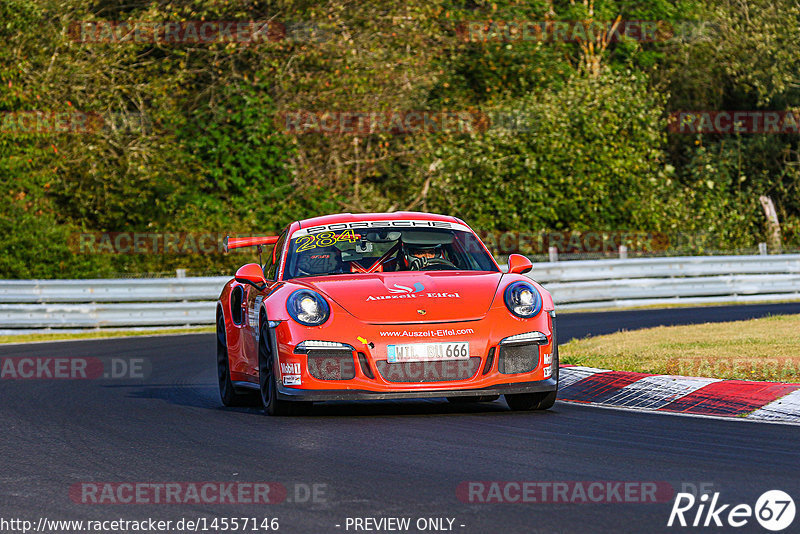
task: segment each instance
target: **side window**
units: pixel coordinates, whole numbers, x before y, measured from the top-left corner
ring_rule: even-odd
[[[273,247],[273,249],[268,251],[264,259],[264,263],[263,270],[265,278],[269,279],[268,273],[273,265],[273,252],[277,246],[277,242]]]
[[[268,256],[264,266],[264,271],[265,277],[269,280],[275,280],[277,277],[277,271],[281,261],[281,257],[284,245],[287,235],[287,231],[284,231]]]
[[[242,310],[243,290],[242,286],[238,285],[233,288],[230,299],[231,315],[234,324],[238,325],[242,325]]]

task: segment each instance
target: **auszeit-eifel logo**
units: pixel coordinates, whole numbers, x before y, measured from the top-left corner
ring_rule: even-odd
[[[395,283],[393,288],[388,288],[389,293],[419,293],[425,289],[422,283],[417,282],[413,284],[413,288],[396,284]]]

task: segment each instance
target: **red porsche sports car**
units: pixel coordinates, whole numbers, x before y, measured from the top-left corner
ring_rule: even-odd
[[[445,397],[452,402],[495,400],[502,394],[511,410],[547,409],[555,403],[558,385],[558,357],[553,300],[546,290],[522,274],[533,268],[529,259],[512,253],[504,274],[483,243],[466,223],[455,217],[413,212],[370,214],[337,214],[293,222],[278,236],[226,239],[226,250],[248,246],[258,247],[260,261],[263,246],[274,245],[262,263],[244,264],[222,290],[217,307],[217,359],[221,400],[227,406],[246,404],[258,393],[265,411],[270,415],[286,414],[316,401]]]

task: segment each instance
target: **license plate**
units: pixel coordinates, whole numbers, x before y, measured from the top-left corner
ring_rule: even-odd
[[[397,363],[427,361],[458,360],[469,359],[469,346],[468,342],[452,342],[448,343],[427,343],[413,344],[387,345],[387,361],[390,363]]]

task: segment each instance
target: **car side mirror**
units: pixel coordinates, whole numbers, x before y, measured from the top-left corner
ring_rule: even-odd
[[[241,267],[236,271],[235,278],[236,281],[243,284],[248,284],[253,286],[259,290],[263,290],[266,286],[267,283],[260,265],[256,263],[250,263]]]
[[[508,272],[516,274],[523,274],[528,272],[532,270],[533,266],[532,262],[526,257],[522,255],[518,254],[510,254],[508,261]]]

